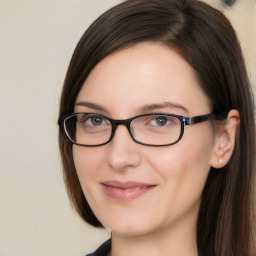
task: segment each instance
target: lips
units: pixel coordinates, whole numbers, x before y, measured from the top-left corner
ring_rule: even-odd
[[[104,193],[109,197],[113,199],[120,200],[130,200],[135,199],[152,190],[155,186],[155,185],[144,183],[130,181],[128,182],[111,181],[108,181],[101,183],[103,190]]]

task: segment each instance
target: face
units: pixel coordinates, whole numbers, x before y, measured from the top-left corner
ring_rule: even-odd
[[[73,146],[73,155],[76,169],[85,196],[92,210],[103,225],[111,229],[113,233],[127,236],[152,234],[164,230],[172,230],[178,228],[189,227],[195,230],[201,194],[211,165],[215,142],[214,133],[211,121],[186,126],[182,140],[172,146],[154,147],[141,145],[133,141],[126,127],[119,125],[112,141],[105,145],[97,147],[91,147]],[[150,43],[144,43],[117,52],[104,59],[94,68],[85,82],[76,100],[75,112],[87,112],[101,114],[114,119],[127,119],[137,115],[160,112],[169,113],[191,117],[211,113],[209,101],[199,86],[193,70],[184,59],[172,50],[161,45]]]

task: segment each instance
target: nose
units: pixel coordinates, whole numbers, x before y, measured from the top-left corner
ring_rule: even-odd
[[[109,146],[110,150],[108,156],[108,163],[111,167],[113,170],[120,171],[125,171],[125,170],[134,168],[140,165],[141,161],[141,155],[139,149],[141,145],[140,145],[135,142],[134,142],[129,133],[127,128],[123,125],[119,125],[116,129],[114,137],[108,146]]]

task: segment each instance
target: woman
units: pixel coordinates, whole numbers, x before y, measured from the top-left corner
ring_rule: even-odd
[[[253,98],[246,72],[240,47],[234,31],[227,19],[218,11],[197,0],[129,0],[109,10],[95,21],[83,35],[74,52],[64,83],[60,106],[60,119],[61,129],[59,139],[66,184],[70,198],[80,216],[88,223],[96,227],[108,227],[111,231],[111,239],[102,245],[93,255],[162,255],[166,256],[177,255],[253,255],[253,191],[255,143],[255,128]]]

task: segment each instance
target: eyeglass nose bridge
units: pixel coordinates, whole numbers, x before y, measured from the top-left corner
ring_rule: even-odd
[[[115,134],[116,130],[119,125],[123,125],[127,128],[130,135],[133,141],[137,142],[133,136],[131,128],[131,123],[134,119],[135,118],[132,118],[128,119],[123,119],[117,120],[109,119],[110,123],[111,121],[112,129],[110,139],[107,141],[110,142],[112,140]]]

